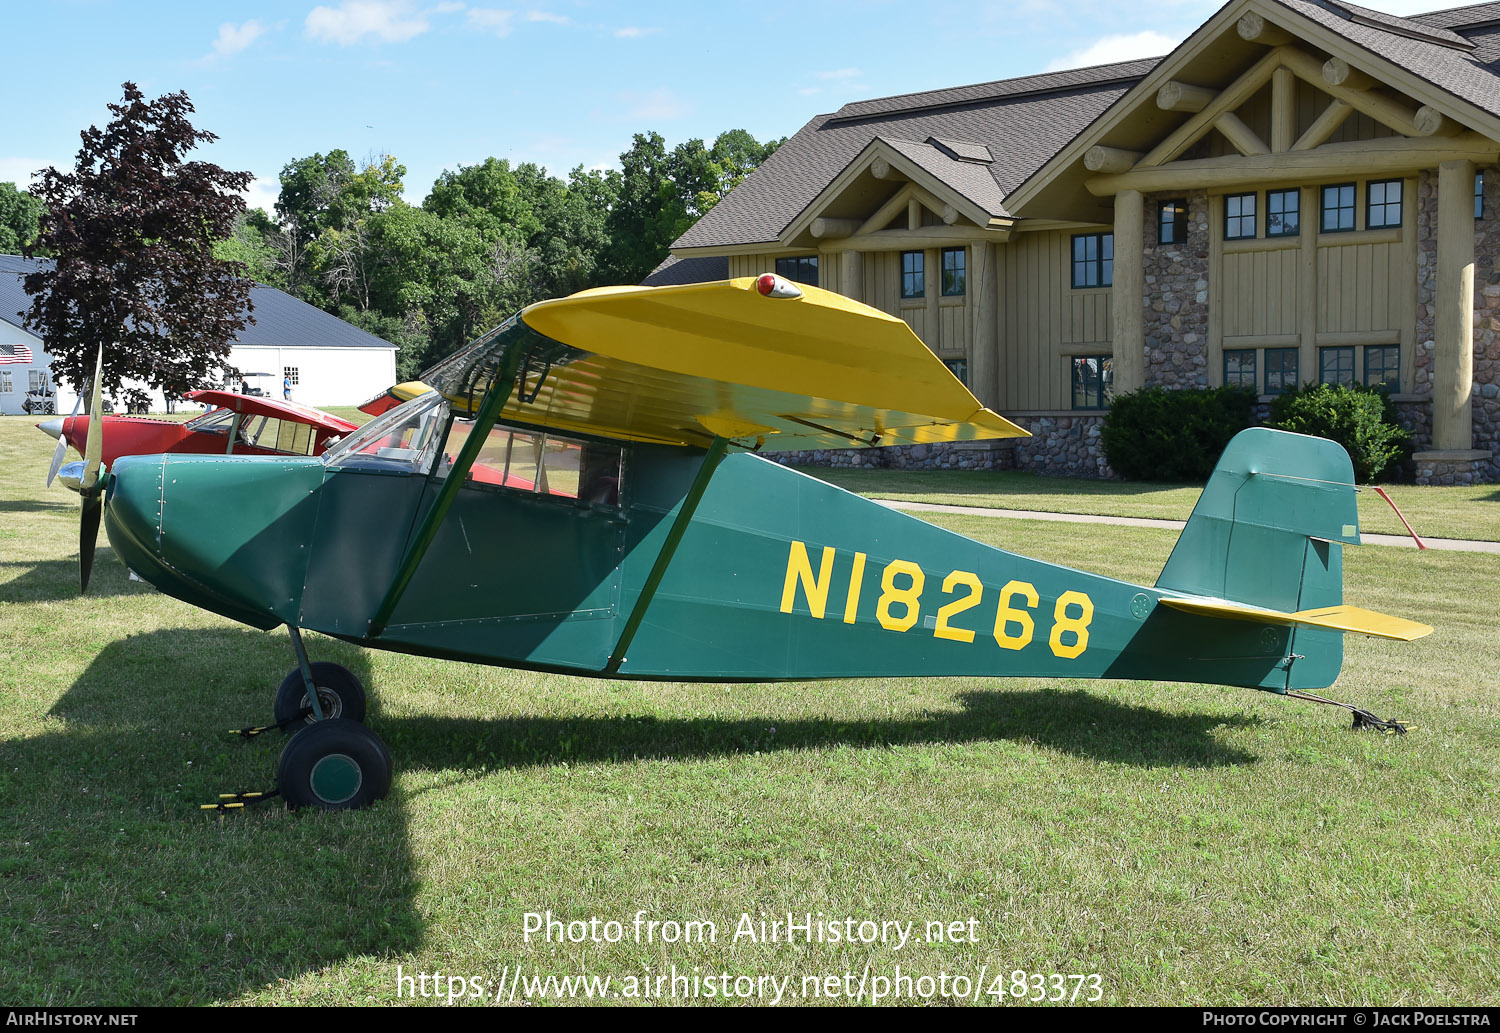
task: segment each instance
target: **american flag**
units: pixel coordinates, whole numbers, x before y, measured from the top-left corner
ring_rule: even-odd
[[[0,344],[0,365],[13,364],[31,364],[33,360],[33,355],[31,350],[28,346],[19,344]]]

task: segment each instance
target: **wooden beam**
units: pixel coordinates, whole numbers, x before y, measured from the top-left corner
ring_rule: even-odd
[[[1244,40],[1269,46],[1279,46],[1291,42],[1293,38],[1290,34],[1266,21],[1264,17],[1254,12],[1248,12],[1237,21],[1237,33]]]
[[[1345,101],[1333,98],[1324,110],[1290,148],[1291,151],[1300,151],[1313,149],[1325,143],[1338,129],[1354,110],[1352,106]]]
[[[1428,105],[1424,105],[1415,112],[1414,121],[1419,136],[1454,135],[1464,130],[1463,126],[1447,118],[1443,113]]]
[[[1217,92],[1208,88],[1170,80],[1160,88],[1156,97],[1157,106],[1162,110],[1189,112],[1198,112],[1212,102]]]
[[[1296,78],[1289,70],[1283,67],[1275,70],[1272,76],[1271,115],[1271,152],[1284,153],[1291,150],[1296,136]]]
[[[1299,184],[1312,179],[1348,177],[1354,169],[1359,176],[1406,174],[1451,161],[1467,161],[1486,166],[1500,160],[1500,144],[1475,132],[1456,137],[1420,138],[1386,138],[1330,144],[1311,150],[1294,151],[1281,155],[1229,156],[1176,162],[1168,166],[1152,168],[1141,167],[1126,173],[1088,178],[1084,185],[1095,196],[1111,196],[1128,189],[1146,192],[1203,188],[1211,190],[1260,185],[1268,186]]]
[[[911,231],[919,231],[922,227],[922,205],[917,199],[913,198],[908,201],[907,208],[907,228]]]
[[[1380,94],[1329,82],[1324,74],[1325,64],[1321,64],[1312,56],[1296,48],[1284,48],[1281,52],[1284,65],[1300,78],[1324,90],[1334,97],[1343,100],[1359,111],[1405,136],[1422,136],[1415,123],[1415,108]]]
[[[863,293],[864,271],[863,255],[860,251],[849,250],[842,252],[840,259],[840,293],[855,300],[862,300]]]
[[[1090,171],[1111,174],[1129,171],[1143,157],[1141,152],[1096,145],[1088,148],[1084,156],[1084,167]]]
[[[847,237],[858,231],[862,224],[862,220],[850,218],[840,218],[818,217],[813,220],[810,226],[812,237],[829,240]]]
[[[1152,168],[1174,160],[1211,128],[1219,114],[1237,109],[1267,82],[1281,62],[1281,55],[1287,48],[1279,47],[1269,52],[1236,80],[1217,95],[1216,99],[1200,112],[1192,116],[1137,163],[1141,168]]]
[[[875,252],[963,246],[982,241],[1002,243],[1009,239],[1009,231],[987,231],[972,227],[958,227],[928,226],[917,230],[883,230],[855,235],[839,242],[840,247],[871,253]]]
[[[953,206],[950,204],[943,206],[939,214],[944,224],[951,226],[955,224],[959,218],[959,211]]]
[[[1377,81],[1368,75],[1355,69],[1342,59],[1337,57],[1331,57],[1322,65],[1322,76],[1325,83],[1331,86],[1343,86],[1348,89],[1363,91],[1368,90],[1376,85]]]
[[[1269,154],[1270,150],[1254,131],[1232,112],[1224,111],[1215,119],[1214,126],[1242,155],[1249,156]]]

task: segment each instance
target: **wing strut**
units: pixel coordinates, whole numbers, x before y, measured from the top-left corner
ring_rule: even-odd
[[[678,514],[656,559],[618,641],[604,669],[609,674],[617,673],[626,656],[626,652],[633,639],[707,488],[712,476],[723,457],[730,442],[727,438],[716,436],[710,446],[691,487],[681,503]]]
[[[504,353],[494,379],[486,391],[473,427],[463,447],[408,546],[387,593],[371,621],[368,635],[377,639],[384,631],[396,607],[435,537],[440,526],[504,406],[514,390],[521,359],[520,349],[513,348]]]

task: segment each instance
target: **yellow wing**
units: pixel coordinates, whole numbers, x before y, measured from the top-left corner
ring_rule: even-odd
[[[567,348],[523,367],[520,387],[503,410],[504,419],[630,440],[699,445],[718,435],[771,450],[927,443],[1026,436],[1027,432],[984,407],[903,321],[828,291],[797,284],[795,297],[769,297],[757,291],[755,277],[716,283],[669,287],[608,287],[530,306],[511,324],[423,376],[460,408],[477,407],[481,394],[460,386],[477,382],[467,371],[497,368],[500,350],[514,346],[542,356],[547,341]]]

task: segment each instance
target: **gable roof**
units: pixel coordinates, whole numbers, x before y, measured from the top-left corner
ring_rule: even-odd
[[[253,321],[231,343],[237,346],[266,347],[294,347],[375,348],[392,349],[394,345],[273,287],[257,284],[250,289]],[[22,287],[22,277],[43,267],[47,260],[0,254],[0,319],[37,336],[23,326],[21,314],[30,307],[31,300]]]
[[[994,217],[1008,217],[1003,198],[1064,144],[1078,134],[1154,65],[1158,59],[1147,59],[851,103],[833,113],[816,116],[672,245],[677,249],[721,247],[777,242],[781,234],[838,175],[878,137]],[[977,160],[983,147],[994,160]]]
[[[1266,47],[1240,39],[1234,26],[1243,15],[1253,12],[1301,37],[1317,49],[1346,58],[1351,65],[1415,97],[1497,142],[1500,136],[1500,3],[1487,3],[1404,19],[1338,0],[1234,0],[1213,15],[1075,139],[1067,143],[1015,189],[1008,201],[1022,217],[1107,218],[1107,201],[1085,195],[1081,159],[1089,145],[1103,144],[1128,150],[1146,148],[1192,118],[1191,114],[1159,111],[1151,98],[1164,83],[1176,77],[1212,88],[1226,86],[1257,58],[1268,54]]]

